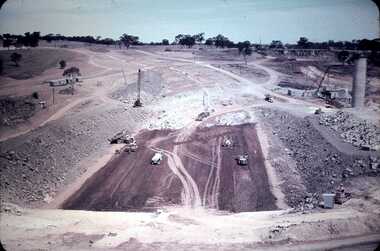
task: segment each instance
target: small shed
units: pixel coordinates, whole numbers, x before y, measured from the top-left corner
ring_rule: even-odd
[[[322,196],[323,200],[323,204],[324,208],[332,209],[334,207],[335,195],[336,194],[330,193],[324,193]]]

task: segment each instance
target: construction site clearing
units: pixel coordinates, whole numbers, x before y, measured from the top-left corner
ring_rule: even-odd
[[[187,49],[176,46],[139,46],[123,49],[90,50],[85,46],[60,48],[30,49],[42,54],[50,50],[67,53],[67,64],[80,68],[81,76],[62,81],[61,70],[50,66],[35,76],[23,79],[1,76],[0,172],[1,212],[0,229],[1,243],[9,250],[57,249],[142,250],[342,250],[347,247],[374,248],[380,240],[380,133],[378,116],[379,110],[380,68],[367,64],[366,57],[360,57],[350,67],[328,66],[336,61],[334,53],[323,51],[305,55],[300,52],[291,58],[278,55],[276,51],[254,52],[247,62],[232,49],[197,48]]]

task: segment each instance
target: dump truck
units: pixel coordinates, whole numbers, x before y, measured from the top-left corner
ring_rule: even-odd
[[[240,155],[235,159],[237,160],[237,164],[241,166],[246,166],[248,163],[248,155],[246,154],[242,154],[244,155]]]
[[[160,152],[156,152],[153,156],[151,160],[151,164],[154,165],[159,165],[163,157],[163,154]]]
[[[268,102],[273,103],[273,99],[271,95],[270,94],[266,94],[264,100]]]

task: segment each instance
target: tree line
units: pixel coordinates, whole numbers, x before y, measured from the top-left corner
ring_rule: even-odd
[[[298,41],[294,44],[284,44],[279,40],[274,40],[270,43],[269,48],[272,49],[282,49],[286,48],[291,49],[328,49],[332,48],[344,50],[358,50],[379,51],[380,49],[380,44],[378,41],[365,39],[360,40],[344,41],[337,41],[331,40],[323,42],[315,42],[309,41],[309,39],[305,37],[300,37]]]
[[[113,45],[121,47],[124,46],[128,48],[132,45],[170,45],[181,45],[190,48],[197,44],[203,44],[207,46],[213,46],[217,48],[239,48],[248,41],[235,43],[225,36],[221,34],[206,39],[203,33],[198,33],[193,35],[189,34],[177,34],[171,44],[167,38],[157,42],[144,43],[139,40],[139,37],[129,34],[122,34],[117,40],[110,38],[103,38],[99,36],[94,37],[89,35],[85,36],[66,36],[59,34],[47,34],[41,37],[40,32],[26,32],[24,35],[4,34],[0,36],[3,41],[3,47],[15,46],[16,48],[24,46],[27,47],[38,47],[40,39],[46,41],[49,43],[56,41],[70,41],[81,42],[91,44]],[[370,40],[366,39],[349,41],[335,41],[331,40],[323,42],[313,42],[305,37],[300,37],[298,41],[294,44],[284,44],[279,40],[273,40],[269,45],[269,49],[282,49],[286,48],[291,49],[325,49],[334,48],[348,50],[372,50],[379,51],[380,43],[374,40]],[[259,44],[249,44],[252,46],[259,47]]]

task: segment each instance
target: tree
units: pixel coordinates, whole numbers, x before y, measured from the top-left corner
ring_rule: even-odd
[[[12,44],[12,40],[10,39],[5,38],[3,41],[3,46],[4,48],[8,48],[9,51],[9,48]]]
[[[283,47],[283,45],[281,41],[279,40],[273,40],[270,45],[269,47],[273,49],[282,49]]]
[[[342,50],[344,51],[340,51],[337,55],[338,60],[344,65],[347,59],[349,58],[350,54],[348,51]]]
[[[167,39],[163,39],[162,41],[162,45],[169,45],[169,40]]]
[[[33,92],[32,95],[33,98],[38,99],[39,99],[39,95],[38,92]]]
[[[310,44],[310,43],[306,37],[300,37],[299,42],[298,40],[297,45],[301,48],[308,48]]]
[[[213,38],[209,38],[205,41],[205,45],[210,46],[214,45],[214,39]]]
[[[66,77],[73,78],[81,75],[80,70],[79,68],[75,67],[71,67],[67,69],[63,72],[63,76]]]
[[[196,43],[202,43],[204,40],[204,33],[199,33],[195,35],[193,35],[194,38]]]
[[[0,56],[0,75],[4,74],[3,73],[3,60]]]
[[[220,47],[222,48],[227,47],[231,47],[233,44],[233,42],[231,41],[226,37],[220,34],[218,35],[214,38],[213,37],[214,43],[214,44],[217,48]]]
[[[190,48],[195,44],[195,40],[196,41],[194,36],[189,35],[185,35],[179,40],[179,44],[187,46]]]
[[[174,44],[177,44],[186,46],[190,48],[198,42],[199,43],[201,43],[204,39],[204,33],[200,33],[198,34],[193,35],[185,34],[179,34],[176,36],[175,37]]]
[[[31,34],[30,41],[30,46],[33,47],[37,47],[39,45],[40,33],[41,32],[34,32]]]
[[[66,61],[64,60],[60,60],[62,61],[59,61],[60,68],[63,69],[66,67]]]
[[[176,36],[175,37],[174,43],[176,44],[180,44],[180,40],[183,39],[184,35],[183,34],[179,34]]]
[[[120,38],[120,40],[124,45],[127,49],[131,46],[129,45],[137,45],[139,42],[139,37],[131,35],[129,35],[124,33]]]
[[[250,41],[245,41],[243,42],[239,42],[237,45],[239,52],[239,54],[242,54],[244,58],[246,66],[247,64],[247,56],[251,55],[252,53],[251,45]]]
[[[31,32],[26,32],[24,35],[24,37],[21,37],[20,40],[24,46],[37,47],[39,45],[40,33],[41,32],[37,32],[29,33]]]
[[[22,58],[22,55],[18,53],[14,52],[15,53],[12,53],[10,57],[12,62],[14,62],[17,67],[20,65],[18,64]]]

